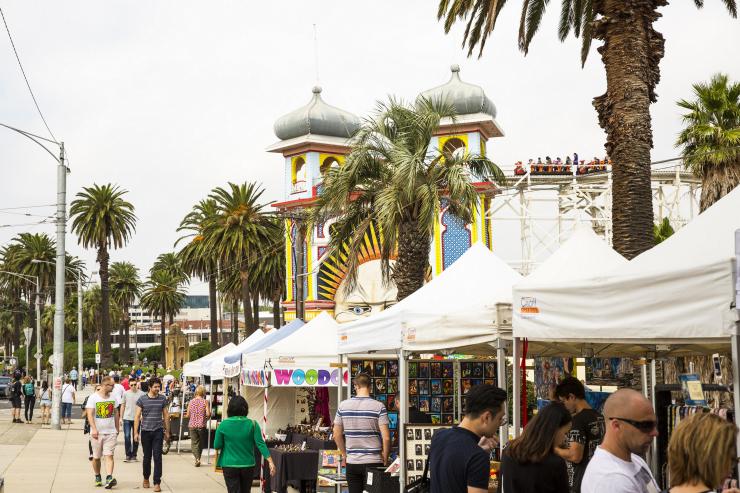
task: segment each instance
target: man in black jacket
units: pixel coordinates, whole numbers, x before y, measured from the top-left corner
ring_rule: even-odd
[[[13,423],[22,423],[22,420],[20,419],[21,407],[22,386],[21,381],[21,373],[17,371],[14,374],[14,378],[13,382],[11,386],[11,398],[10,396],[12,411]]]

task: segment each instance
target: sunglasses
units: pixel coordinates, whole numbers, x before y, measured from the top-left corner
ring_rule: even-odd
[[[631,425],[640,431],[644,433],[649,433],[657,428],[657,422],[652,420],[644,421],[639,421],[623,418],[618,417],[608,418],[614,420],[618,420],[627,423]]]

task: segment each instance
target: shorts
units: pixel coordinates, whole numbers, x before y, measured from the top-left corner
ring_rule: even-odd
[[[11,400],[11,407],[15,409],[19,409],[22,407],[21,404],[21,400],[20,396],[13,396],[15,397],[11,397],[10,402]]]
[[[47,399],[43,399],[40,401],[40,405],[43,409],[43,407],[51,407],[52,401]]]
[[[93,458],[99,459],[103,456],[113,456],[117,440],[117,434],[99,434],[98,439],[90,437],[90,441],[93,453]]]
[[[72,403],[68,403],[62,402],[61,405],[61,417],[64,418],[70,418],[71,420]]]

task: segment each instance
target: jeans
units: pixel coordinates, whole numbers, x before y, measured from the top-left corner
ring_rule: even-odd
[[[228,467],[223,467],[223,474],[228,493],[250,493],[252,484],[255,467],[240,467],[236,468]]]
[[[72,403],[68,403],[62,402],[62,410],[61,408],[62,414],[61,418],[65,418],[71,419]]]
[[[30,396],[26,395],[24,403],[25,403],[25,417],[26,421],[32,421],[33,414],[35,402],[35,396]]]
[[[134,420],[123,420],[124,440],[125,450],[125,454],[127,458],[135,458],[137,455],[139,443],[132,440],[132,433],[134,426]]]
[[[373,463],[371,464],[347,464],[346,471],[346,477],[348,484],[348,489],[349,493],[363,493],[364,489],[366,470],[370,467],[383,467],[383,463]]]
[[[191,440],[191,447],[195,460],[200,461],[202,453],[204,441],[203,439],[204,428],[190,428],[189,433]]]
[[[151,461],[154,460],[154,465],[153,484],[160,484],[162,472],[162,453],[164,432],[162,428],[154,431],[141,431],[140,436],[141,443],[143,450],[143,475],[144,479],[149,480],[151,473]]]

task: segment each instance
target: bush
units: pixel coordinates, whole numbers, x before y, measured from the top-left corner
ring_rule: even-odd
[[[190,361],[194,361],[212,352],[211,346],[209,341],[203,341],[191,346],[189,350]]]
[[[161,345],[155,345],[157,346],[152,346],[146,349],[140,353],[139,358],[142,362],[146,358],[149,363],[156,361],[162,361]]]

